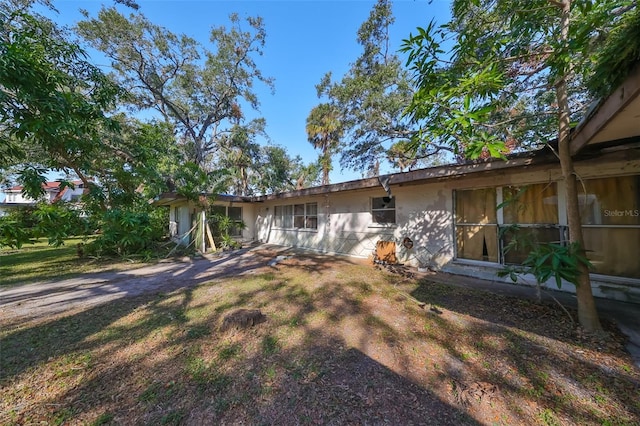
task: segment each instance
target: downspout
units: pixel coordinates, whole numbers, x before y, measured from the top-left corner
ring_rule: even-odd
[[[388,195],[389,198],[392,198],[392,195],[390,185],[390,178],[389,174],[384,176],[378,176],[378,178],[379,182],[385,191]]]

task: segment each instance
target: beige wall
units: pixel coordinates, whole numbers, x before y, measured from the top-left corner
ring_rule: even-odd
[[[396,225],[379,225],[372,223],[370,201],[371,197],[381,197],[386,195],[382,187],[364,190],[356,190],[310,197],[280,199],[256,204],[256,237],[260,242],[307,248],[330,253],[338,253],[367,258],[373,251],[378,240],[396,241],[400,261],[418,265],[417,258],[424,258],[417,251],[429,256],[439,267],[454,259],[455,253],[453,233],[453,190],[549,182],[558,181],[559,196],[564,200],[564,191],[559,166],[536,166],[511,170],[489,171],[427,183],[392,186],[391,191],[396,200]],[[274,206],[308,202],[318,202],[318,227],[317,231],[296,229],[281,229],[273,225]],[[576,164],[576,171],[581,178],[601,177],[640,173],[640,161],[619,161],[606,163],[599,159]],[[401,243],[406,236],[415,242],[412,250],[403,249]],[[566,224],[566,218],[561,213],[560,224]]]
[[[256,205],[256,235],[258,240],[268,243],[306,248],[328,253],[336,253],[360,257],[368,257],[373,253],[377,240],[395,241],[400,262],[418,266],[422,262],[454,272],[463,273],[466,267],[471,274],[477,274],[476,268],[480,262],[465,262],[471,265],[468,269],[464,261],[455,261],[455,244],[453,222],[453,190],[551,182],[558,182],[558,194],[560,210],[559,224],[566,225],[566,217],[564,206],[566,198],[559,168],[555,166],[536,166],[510,170],[491,171],[426,183],[392,186],[391,191],[396,200],[396,225],[378,225],[372,222],[370,204],[370,199],[387,195],[382,188],[359,190],[310,197],[273,200]],[[275,205],[318,202],[318,230],[281,229],[273,226],[273,213]],[[601,158],[576,164],[576,170],[580,178],[606,177],[640,173],[640,159],[622,160],[606,162]],[[412,249],[405,249],[401,243],[405,237],[411,238],[414,244]],[[494,264],[491,276],[496,279],[495,270],[499,265]],[[640,286],[632,280],[625,280],[635,286]],[[565,288],[571,290],[571,285]]]
[[[371,198],[387,196],[382,188],[337,193],[312,197],[279,200],[266,202],[257,209],[257,236],[259,241],[275,244],[302,247],[329,253],[337,253],[366,258],[372,254],[378,240],[395,241],[398,248],[398,254],[402,262],[415,263],[414,253],[416,248],[423,247],[432,253],[440,253],[441,263],[453,256],[452,237],[453,233],[451,215],[451,191],[437,184],[393,188],[392,193],[396,200],[396,225],[377,224],[372,222],[370,202]],[[318,230],[296,229],[284,229],[273,226],[273,214],[275,205],[314,202],[318,204]],[[406,236],[414,240],[414,250],[407,250],[402,247],[401,243]]]
[[[190,239],[185,234],[192,228],[192,216],[195,212],[201,210],[194,203],[185,201],[175,203],[170,206],[169,217],[169,229],[171,237],[178,239],[185,245],[189,243]],[[256,240],[256,204],[250,203],[234,203],[219,201],[214,201],[214,205],[237,206],[242,207],[242,217],[246,227],[242,233],[242,242],[248,242]]]

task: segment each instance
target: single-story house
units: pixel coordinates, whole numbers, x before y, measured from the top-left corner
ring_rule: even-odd
[[[304,248],[320,252],[368,258],[375,251],[378,241],[394,242],[398,262],[497,280],[510,280],[496,277],[496,272],[505,265],[521,263],[527,253],[522,250],[504,250],[514,235],[526,235],[538,241],[563,242],[567,240],[566,196],[558,159],[552,149],[547,147],[540,150],[512,155],[505,160],[494,159],[436,167],[281,193],[251,197],[218,196],[213,203],[248,225],[236,236],[242,240]],[[584,229],[584,242],[593,266],[592,283],[595,295],[640,303],[640,96],[640,67],[620,88],[598,106],[573,133],[572,146],[580,190],[579,198]],[[153,203],[170,207],[171,233],[185,242],[190,241],[189,232],[202,209],[173,192],[158,197]],[[571,284],[565,283],[562,290],[576,291]],[[501,208],[505,200],[514,200]]]

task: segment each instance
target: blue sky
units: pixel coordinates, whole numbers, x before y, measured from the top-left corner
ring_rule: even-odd
[[[153,22],[177,33],[184,33],[206,44],[211,27],[228,24],[228,15],[235,11],[241,16],[261,16],[264,20],[267,37],[263,56],[257,59],[258,66],[264,75],[275,78],[275,95],[264,85],[258,84],[256,90],[261,105],[258,113],[245,112],[247,117],[262,116],[267,120],[267,131],[272,143],[284,146],[291,156],[300,155],[306,163],[313,161],[318,154],[307,141],[305,129],[306,119],[311,109],[319,103],[315,86],[326,72],[331,71],[335,80],[341,78],[361,53],[360,46],[356,43],[357,30],[368,17],[375,1],[365,0],[326,1],[322,0],[256,1],[222,1],[212,0],[190,1],[166,0],[139,0],[140,11]],[[390,32],[392,48],[397,50],[404,39],[419,26],[426,26],[432,18],[443,24],[449,17],[450,2],[445,0],[406,0],[393,2],[393,11],[396,21]],[[52,0],[59,13],[50,17],[63,25],[72,25],[82,18],[78,11],[81,7],[88,10],[91,16],[95,16],[101,5],[113,6],[112,1],[76,0]],[[334,160],[334,169],[330,177],[332,183],[361,178],[360,173],[340,169],[337,156]]]

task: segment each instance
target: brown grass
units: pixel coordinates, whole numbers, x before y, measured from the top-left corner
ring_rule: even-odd
[[[271,268],[265,268],[248,277],[217,280],[192,289],[122,300],[33,323],[3,321],[1,331],[0,424],[9,424],[297,424],[598,424],[640,424],[640,373],[623,350],[619,335],[604,343],[580,338],[559,308],[399,276],[344,259],[298,255]],[[246,331],[218,331],[223,317],[238,308],[260,309],[268,320]]]

